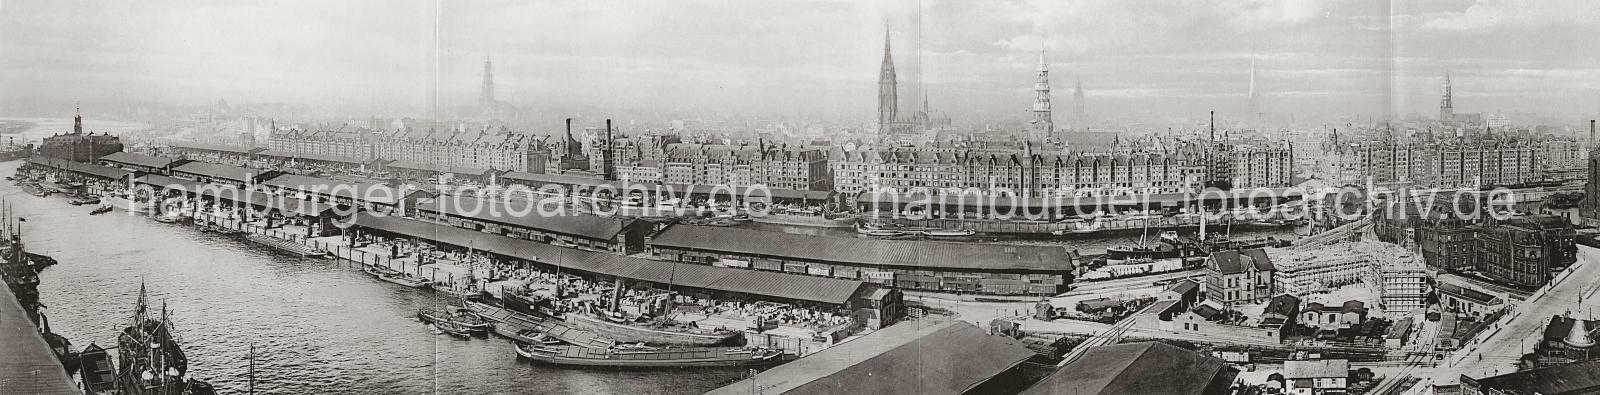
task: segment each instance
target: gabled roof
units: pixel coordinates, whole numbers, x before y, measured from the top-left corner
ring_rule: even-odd
[[[1215,261],[1219,271],[1223,274],[1234,274],[1243,273],[1247,267],[1252,267],[1258,271],[1271,271],[1276,269],[1263,249],[1257,248],[1242,251],[1236,250],[1226,250],[1213,252],[1208,259]]]
[[[1158,342],[1140,342],[1092,348],[1080,358],[1066,365],[1024,391],[1021,395],[1076,394],[1155,394],[1182,395],[1203,393],[1208,385],[1220,376],[1236,374],[1221,359]]]

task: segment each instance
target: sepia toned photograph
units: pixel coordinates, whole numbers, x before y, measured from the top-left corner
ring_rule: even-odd
[[[681,0],[338,0],[142,1],[0,0],[0,295],[0,395],[422,394],[833,395],[1600,395],[1600,175],[1596,128],[1600,113],[1600,3],[1587,1],[1435,0]]]

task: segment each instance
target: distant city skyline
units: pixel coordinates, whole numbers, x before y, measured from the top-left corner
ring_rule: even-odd
[[[1356,116],[1431,116],[1437,113],[1444,73],[1452,75],[1456,111],[1466,113],[1523,112],[1594,114],[1600,109],[1599,33],[1600,10],[1582,1],[1559,1],[1528,4],[1502,0],[1397,2],[1219,1],[1200,7],[1176,7],[1157,1],[1108,2],[895,0],[882,2],[786,2],[757,5],[730,1],[662,3],[552,1],[537,4],[362,1],[329,3],[217,4],[196,7],[7,0],[0,8],[0,111],[25,104],[122,101],[203,104],[217,101],[302,103],[353,112],[426,116],[435,108],[473,107],[480,100],[485,56],[493,58],[495,98],[522,108],[575,107],[658,109],[665,111],[815,115],[872,122],[875,118],[883,29],[890,28],[904,100],[922,100],[955,119],[1029,119],[1039,50],[1048,51],[1053,101],[1075,111],[1056,111],[1055,122],[1065,124],[1076,110],[1073,85],[1082,80],[1088,118],[1100,120],[1164,120],[1217,110],[1223,118],[1244,118],[1253,91],[1261,113],[1310,119]]]

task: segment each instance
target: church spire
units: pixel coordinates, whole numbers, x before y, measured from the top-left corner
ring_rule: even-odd
[[[879,108],[879,129],[880,133],[891,131],[891,126],[897,121],[897,85],[895,69],[891,51],[890,29],[886,24],[885,29],[884,49],[883,58],[880,70],[880,78],[879,83],[880,87],[878,104]]]
[[[1032,109],[1034,117],[1033,121],[1035,128],[1039,129],[1046,137],[1054,132],[1053,118],[1051,114],[1051,107],[1048,64],[1045,59],[1045,52],[1042,47],[1039,52],[1039,61],[1036,69],[1037,73],[1034,89],[1036,96]]]

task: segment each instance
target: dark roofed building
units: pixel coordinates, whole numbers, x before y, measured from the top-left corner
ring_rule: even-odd
[[[1081,357],[1022,392],[1023,395],[1076,394],[1104,394],[1222,395],[1227,393],[1238,371],[1217,358],[1158,342],[1142,342],[1099,347],[1091,349]]]
[[[1037,355],[1020,341],[1002,335],[993,335],[965,321],[944,322],[929,326],[923,321],[908,321],[833,347],[758,374],[754,379],[763,394],[919,394],[923,395],[1013,393],[1027,384],[1020,365]],[[751,389],[749,381],[741,381],[707,393],[711,395],[747,394]]]
[[[1460,379],[1462,394],[1467,395],[1585,395],[1600,394],[1600,360],[1596,360],[1522,371],[1503,375],[1477,379],[1462,375]]]
[[[1206,285],[1206,299],[1229,305],[1262,301],[1276,294],[1275,267],[1263,249],[1256,248],[1245,250],[1226,250],[1214,252],[1207,258],[1204,265],[1207,278]]]
[[[187,162],[172,169],[171,176],[206,183],[211,183],[236,187],[243,187],[269,179],[282,173],[275,171],[203,162]]]
[[[508,202],[501,199],[476,199],[452,196],[441,196],[440,198],[418,204],[417,215],[422,218],[446,223],[457,227],[490,232],[507,236],[551,243],[563,243],[596,250],[633,253],[644,251],[644,240],[652,225],[646,221],[571,214],[561,209],[535,203]],[[552,210],[556,212],[546,215],[540,210]]]
[[[173,167],[188,162],[184,160],[125,152],[117,152],[101,157],[98,161],[101,165],[120,168],[131,171],[150,173],[165,174]]]
[[[620,278],[657,284],[671,284],[677,292],[704,298],[714,297],[709,293],[701,293],[693,290],[703,290],[789,303],[802,302],[848,308],[858,308],[878,287],[858,281],[694,265],[677,264],[608,253],[579,250],[500,235],[464,229],[443,224],[397,217],[357,213],[353,228],[359,233],[378,232],[405,237],[427,238],[443,244],[540,264],[553,269],[558,263],[561,269],[573,273],[587,273],[598,278]]]
[[[1501,298],[1476,290],[1445,282],[1440,282],[1435,285],[1438,292],[1440,303],[1443,307],[1451,311],[1481,315],[1485,315],[1505,304]]]
[[[866,280],[890,284],[903,289],[968,292],[996,294],[1059,294],[1070,281],[1073,256],[1065,248],[1054,246],[989,245],[962,243],[833,238],[718,227],[676,225],[663,230],[647,242],[656,256],[668,260]]]

